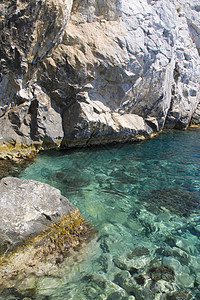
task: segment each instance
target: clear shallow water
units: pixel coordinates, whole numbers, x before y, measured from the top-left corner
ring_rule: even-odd
[[[62,278],[40,278],[37,283],[36,299],[106,299],[110,300],[127,299],[156,299],[190,299],[188,292],[192,294],[191,299],[200,299],[199,289],[200,285],[200,143],[200,129],[185,131],[173,131],[165,132],[157,138],[138,144],[129,144],[65,152],[52,152],[40,154],[34,163],[21,172],[20,177],[45,182],[59,189],[80,210],[84,217],[94,225],[98,231],[97,237],[88,246],[81,250],[82,254],[64,273]]]

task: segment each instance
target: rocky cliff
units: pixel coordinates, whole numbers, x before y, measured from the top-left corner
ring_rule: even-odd
[[[1,157],[23,157],[42,148],[56,148],[117,141],[143,139],[151,136],[165,128],[186,128],[190,123],[199,124],[200,120],[200,57],[200,6],[198,0],[118,0],[73,0],[30,0],[22,0],[12,1],[0,0],[0,11],[1,40],[0,49],[0,145]]]

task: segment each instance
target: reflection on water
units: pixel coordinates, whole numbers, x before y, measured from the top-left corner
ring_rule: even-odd
[[[35,289],[33,297],[21,288],[15,287],[16,296],[13,291],[7,291],[9,296],[2,296],[6,299],[23,299],[26,295],[30,299],[105,299],[109,300],[128,299],[200,299],[199,287],[200,283],[200,208],[200,129],[181,132],[171,131],[163,133],[160,137],[140,144],[129,144],[67,152],[50,152],[39,155],[35,162],[21,172],[21,177],[45,182],[60,189],[63,195],[79,208],[84,217],[98,229],[98,235],[89,245],[83,248],[71,266],[66,260],[66,268],[61,277],[48,277],[34,278]]]

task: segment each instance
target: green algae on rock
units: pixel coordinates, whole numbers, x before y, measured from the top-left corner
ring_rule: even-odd
[[[71,204],[67,199],[60,194],[60,191],[46,184],[34,181],[30,181],[11,177],[7,177],[0,181],[0,204],[2,215],[0,222],[0,236],[1,240],[0,247],[0,274],[0,286],[7,288],[13,288],[13,284],[27,276],[27,274],[33,274],[40,276],[48,274],[57,270],[57,266],[69,255],[71,251],[79,246],[84,242],[88,241],[94,233],[89,223],[83,219],[78,209]]]
[[[163,208],[164,208],[178,215],[183,216],[188,216],[195,211],[200,208],[200,198],[198,195],[194,195],[193,193],[189,191],[185,191],[177,188],[162,188],[164,189],[157,190],[153,190],[148,193],[145,199],[147,211],[148,210],[151,212],[157,213],[163,210]]]

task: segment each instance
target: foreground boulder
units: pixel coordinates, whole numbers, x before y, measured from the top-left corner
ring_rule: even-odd
[[[67,199],[60,194],[60,191],[46,184],[30,180],[19,179],[12,177],[8,177],[0,180],[0,207],[1,211],[0,228],[0,251],[2,263],[14,253],[20,249],[33,244],[36,250],[38,247],[40,255],[48,256],[48,254],[62,256],[71,248],[78,245],[81,240],[81,236],[87,232],[87,225],[86,221],[82,219],[78,209],[71,204]]]

